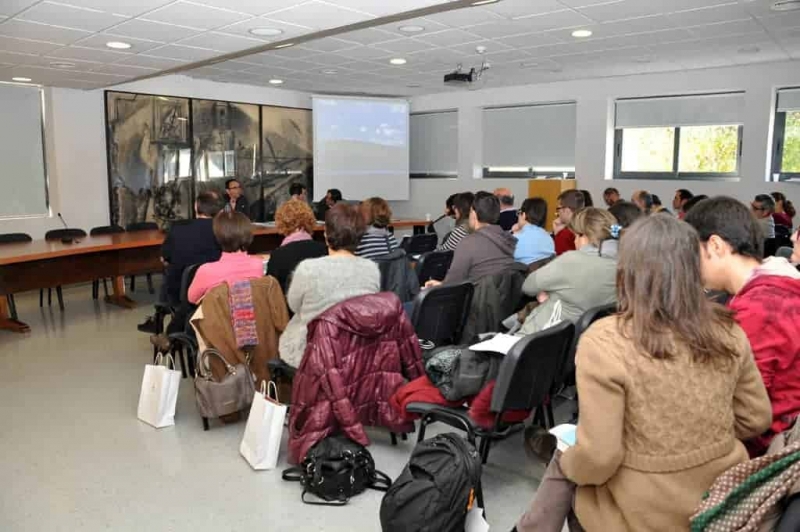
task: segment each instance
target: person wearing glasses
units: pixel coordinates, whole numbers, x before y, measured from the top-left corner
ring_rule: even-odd
[[[758,194],[755,198],[751,205],[752,212],[762,229],[764,238],[769,239],[775,238],[775,224],[773,216],[775,209],[775,203],[773,198],[767,194]]]
[[[585,197],[580,190],[567,190],[560,195],[557,199],[556,218],[553,224],[553,230],[556,254],[560,255],[566,252],[575,250],[575,235],[568,227],[574,215],[585,207]]]
[[[225,196],[226,204],[224,208],[225,212],[239,212],[249,217],[249,204],[244,196],[243,189],[240,182],[235,179],[228,179],[225,184],[226,193]]]

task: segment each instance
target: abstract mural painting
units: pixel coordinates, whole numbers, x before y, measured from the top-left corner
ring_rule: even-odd
[[[134,222],[155,221],[162,226],[171,220],[185,218],[190,215],[191,179],[191,145],[189,141],[189,99],[107,91],[106,96],[108,165],[110,190],[111,224],[125,226]]]

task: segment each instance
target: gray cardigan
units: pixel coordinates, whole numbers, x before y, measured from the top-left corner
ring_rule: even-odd
[[[306,345],[308,323],[329,308],[345,300],[355,297],[380,292],[380,274],[376,263],[370,260],[356,257],[328,256],[302,261],[296,268],[287,295],[287,302],[291,310],[295,313],[279,340],[279,356],[290,365],[297,367],[302,359]]]
[[[523,325],[520,332],[527,335],[540,331],[551,317],[556,301],[560,300],[562,307],[561,319],[576,322],[582,314],[591,308],[616,302],[616,270],[618,241],[608,240],[602,243],[602,257],[598,252],[598,248],[591,245],[585,246],[579,250],[565,253],[540,269],[530,274],[523,285],[523,293],[533,298],[542,291],[549,295],[548,301],[534,310]]]

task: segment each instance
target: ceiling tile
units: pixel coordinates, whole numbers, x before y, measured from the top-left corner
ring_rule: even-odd
[[[301,59],[319,54],[317,52],[299,47],[290,47],[285,49],[272,50],[265,53],[280,59]]]
[[[340,38],[350,41],[366,45],[388,41],[396,39],[396,35],[392,33],[379,29],[373,28],[367,28],[369,29],[359,30],[354,32],[350,32],[339,35]]]
[[[202,4],[208,6],[228,9],[253,15],[261,15],[302,4],[305,0],[195,0],[194,3]]]
[[[486,23],[492,21],[501,21],[506,19],[497,14],[480,7],[474,7],[470,8],[465,8],[432,15],[428,15],[424,18],[438,22],[452,28],[461,28]]]
[[[324,52],[337,52],[342,50],[346,50],[359,47],[359,43],[357,43],[332,37],[326,37],[328,38],[319,39],[308,42],[302,44],[299,48],[307,49]]]
[[[170,44],[149,51],[148,55],[156,57],[160,57],[191,62],[204,60],[220,55],[216,51],[206,49]]]
[[[680,11],[730,3],[734,0],[622,0],[618,1],[581,8],[580,12],[598,22],[607,22],[664,13],[672,13]]]
[[[560,2],[568,7],[574,8],[578,8],[596,5],[601,4],[605,4],[616,1],[614,0],[559,0]]]
[[[173,2],[175,0],[65,0],[60,3],[65,3],[73,6],[93,9],[121,15],[128,17],[135,17]]]
[[[176,60],[139,54],[123,59],[117,63],[133,66],[138,66],[148,68],[152,68],[160,70],[166,70],[184,64],[184,61],[180,61]]]
[[[347,69],[352,70],[358,72],[370,72],[378,68],[385,66],[389,62],[377,62],[359,61],[355,61],[344,65]]]
[[[99,67],[95,70],[96,72],[112,74],[125,76],[133,78],[158,72],[158,69],[137,67],[121,64],[106,64]]]
[[[770,31],[800,27],[800,11],[782,13],[783,14],[759,18],[759,22],[769,31]]]
[[[252,17],[242,13],[199,5],[191,4],[180,0],[175,3],[149,13],[142,18],[146,20],[171,24],[205,30],[213,29],[226,26]]]
[[[396,22],[387,25],[379,26],[380,29],[391,33],[397,36],[411,36],[416,37],[439,31],[448,29],[450,27],[428,18],[415,18]],[[424,28],[422,32],[411,34],[401,31],[400,28],[406,26],[418,26]]]
[[[463,30],[450,29],[444,31],[420,36],[418,40],[437,46],[455,46],[479,41],[484,39],[480,36]]]
[[[398,40],[381,43],[374,45],[375,48],[382,49],[397,54],[406,54],[430,49],[431,45],[409,38],[398,39]]]
[[[450,47],[449,48],[457,52],[468,54],[477,54],[476,48],[480,46],[485,48],[485,53],[490,53],[503,51],[513,48],[498,41],[491,41],[486,40]]]
[[[335,4],[367,13],[376,17],[380,17],[419,9],[445,3],[443,0],[397,0],[385,1],[365,0],[332,0]]]
[[[754,19],[694,26],[686,28],[695,38],[725,36],[723,35],[738,35],[752,33],[765,33],[764,28]]]
[[[21,53],[17,53],[4,51],[0,51],[0,62],[8,64],[25,64],[37,60],[39,56]]]
[[[523,48],[528,48],[534,46],[548,45],[563,42],[562,40],[558,38],[554,32],[549,32],[545,33],[539,32],[531,33],[519,35],[511,37],[507,37],[496,39],[496,41],[512,47]]]
[[[545,31],[554,30],[562,28],[572,28],[590,25],[593,21],[582,15],[572,10],[564,10],[515,20],[515,23],[524,28],[529,32],[536,31]]]
[[[332,53],[320,53],[308,58],[309,61],[324,66],[338,66],[347,63],[352,62],[353,58],[349,55],[344,55]],[[347,54],[347,52],[343,52],[342,54]],[[289,64],[293,66],[294,62]]]
[[[17,17],[21,20],[36,22],[89,31],[99,31],[127,20],[120,16],[98,11],[73,7],[66,5],[44,2],[34,6]]]
[[[208,32],[191,37],[180,41],[176,44],[216,50],[221,52],[230,53],[265,45],[264,41],[216,32]]]
[[[527,51],[519,50],[511,50],[492,53],[488,53],[482,56],[476,56],[476,59],[486,58],[484,59],[491,64],[502,64],[518,62],[523,62],[530,59],[531,55]]]
[[[374,18],[372,16],[315,0],[312,0],[299,6],[271,13],[269,18],[292,24],[304,26],[319,30],[344,26]]]
[[[93,48],[103,50],[108,50],[106,44],[110,41],[120,40],[120,38],[115,36],[103,33],[97,33],[76,43],[77,46],[88,48]],[[164,43],[146,40],[136,39],[129,37],[125,37],[124,42],[131,44],[131,48],[126,51],[129,53],[141,53],[160,46]]]
[[[40,54],[47,53],[60,47],[56,44],[35,41],[19,39],[8,37],[0,36],[0,51],[14,52],[32,54]]]
[[[489,22],[487,23],[466,28],[468,32],[479,36],[482,38],[499,38],[532,32],[529,29],[522,27],[515,22],[514,23],[506,22]]]
[[[745,20],[752,20],[752,17],[742,6],[735,4],[688,10],[667,15],[666,18],[676,26],[692,26],[722,22]]]
[[[59,58],[44,56],[34,56],[24,64],[26,64],[66,71],[79,72],[89,72],[95,70],[103,64],[95,61],[85,61],[79,60],[72,58],[68,62],[73,64],[67,68],[59,68],[53,65],[53,63],[59,63],[63,64],[66,60]]]
[[[372,60],[388,58],[394,55],[390,52],[368,46],[359,46],[359,47],[344,51],[339,54],[351,60]]]
[[[29,39],[60,44],[65,45],[70,44],[80,39],[91,35],[91,32],[53,26],[45,24],[24,21],[16,19],[11,19],[0,24],[0,35]]]
[[[225,33],[238,35],[256,39],[266,42],[270,42],[279,41],[298,36],[307,34],[313,31],[309,28],[288,24],[278,21],[261,17],[262,18],[254,18],[220,28],[217,31]],[[254,35],[248,31],[255,28],[268,28],[281,30],[283,33],[274,37],[269,37]]]
[[[40,0],[3,0],[0,4],[0,15],[7,16],[12,16],[31,6]]]
[[[197,30],[166,24],[142,20],[138,19],[134,19],[110,29],[107,33],[123,37],[129,37],[167,43],[174,42],[197,34]]]
[[[414,68],[415,63],[434,62],[440,62],[453,63],[454,65],[465,58],[467,55],[448,48],[441,48],[417,53],[407,56],[409,68]]]
[[[208,68],[216,69],[216,70],[228,72],[239,72],[247,70],[252,68],[253,64],[243,63],[239,61],[227,61],[220,63],[216,63]]]
[[[496,4],[484,6],[484,9],[508,18],[515,18],[541,14],[550,12],[559,11],[564,9],[564,5],[556,0],[539,0],[535,1],[527,0],[504,0]]]
[[[123,59],[132,54],[129,54],[107,50],[102,50],[73,46],[61,48],[49,54],[49,56],[53,57],[71,59],[77,59],[87,61],[92,61],[112,63]]]

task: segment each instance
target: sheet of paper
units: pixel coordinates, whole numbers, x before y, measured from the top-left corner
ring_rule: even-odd
[[[575,445],[576,441],[576,431],[577,427],[573,424],[561,424],[549,430],[549,432],[557,438],[557,449],[563,452],[570,447]]]
[[[522,337],[518,336],[503,334],[496,334],[493,338],[470,346],[470,349],[474,351],[487,351],[507,354],[516,343],[522,339]]]
[[[476,506],[474,506],[468,513],[466,517],[465,532],[489,532],[490,528],[483,516],[483,509]]]

